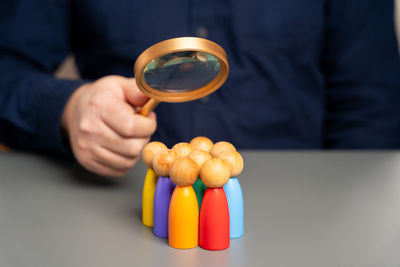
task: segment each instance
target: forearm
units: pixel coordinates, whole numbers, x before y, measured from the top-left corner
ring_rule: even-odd
[[[62,154],[68,154],[68,151],[63,144],[60,132],[60,117],[65,104],[73,91],[83,83],[83,81],[71,81],[55,79],[52,74],[71,50],[70,46],[71,2],[66,0],[43,0],[39,5],[36,1],[24,0],[6,0],[1,2],[0,14],[0,141],[14,148],[24,149]]]
[[[60,154],[70,155],[69,149],[64,146],[61,134],[61,126],[60,122],[62,112],[66,103],[73,91],[86,81],[76,81],[55,79],[51,74],[47,74],[39,71],[27,63],[6,55],[0,55],[0,142],[15,148]]]

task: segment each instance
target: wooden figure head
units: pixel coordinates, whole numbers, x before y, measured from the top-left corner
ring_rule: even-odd
[[[169,170],[170,166],[177,157],[177,155],[175,151],[169,149],[167,150],[162,150],[160,151],[154,156],[153,161],[153,168],[157,175],[162,176],[168,177],[169,175]]]
[[[236,151],[236,149],[231,143],[223,141],[220,141],[213,145],[212,150],[211,148],[210,155],[211,153],[212,157],[216,157],[222,152],[227,151],[225,150],[232,151]]]
[[[178,186],[189,186],[193,184],[197,179],[199,175],[199,168],[197,164],[191,159],[188,157],[180,157],[182,158],[177,158],[171,165],[169,171],[170,177],[173,182]]]
[[[172,150],[176,152],[178,158],[179,157],[187,157],[190,152],[192,151],[192,147],[189,143],[183,142],[177,144],[172,147]]]
[[[227,163],[220,159],[216,158],[212,158],[212,159],[207,160],[203,165],[200,170],[200,175],[201,179],[206,186],[210,188],[218,188],[223,186],[226,184],[230,177],[230,169]]]
[[[142,159],[145,165],[149,168],[153,168],[153,164],[152,164],[155,153],[156,155],[159,151],[163,150],[167,150],[168,149],[164,144],[160,142],[155,141],[147,144],[144,148],[142,152]]]
[[[187,156],[191,159],[197,164],[200,169],[206,160],[213,158],[212,157],[208,152],[201,150],[198,149],[194,150]]]
[[[190,144],[192,145],[193,150],[196,149],[203,150],[209,153],[213,146],[213,142],[208,138],[206,137],[200,136],[191,140]]]
[[[239,152],[235,151],[225,151],[218,154],[217,158],[218,158],[226,162],[230,168],[230,177],[236,177],[240,175],[243,169],[243,159]]]

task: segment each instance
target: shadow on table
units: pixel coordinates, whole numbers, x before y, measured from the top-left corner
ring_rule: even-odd
[[[117,187],[122,184],[124,179],[111,177],[107,177],[96,174],[89,171],[82,167],[76,160],[61,158],[50,157],[46,155],[39,155],[43,160],[49,162],[49,166],[53,166],[58,169],[65,171],[66,175],[61,176],[67,179],[73,183],[82,186],[100,187],[102,188]]]

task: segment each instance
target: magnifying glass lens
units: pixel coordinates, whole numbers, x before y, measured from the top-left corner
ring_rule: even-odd
[[[184,51],[182,52],[175,52],[154,59],[144,68],[144,80],[149,86],[157,90],[171,93],[192,91],[203,87],[212,81],[218,74],[220,70],[220,64],[217,58],[211,54],[197,51]]]

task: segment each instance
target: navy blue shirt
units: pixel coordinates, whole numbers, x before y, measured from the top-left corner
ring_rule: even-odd
[[[192,102],[175,104],[163,103],[157,108],[158,128],[154,138],[165,142],[169,145],[203,135],[215,141],[224,140],[230,141],[239,148],[292,149],[327,148],[397,148],[400,140],[400,64],[394,29],[392,0],[282,0],[278,1],[258,0],[201,0],[148,0],[144,1],[124,0],[113,1],[103,0],[0,0],[0,141],[13,147],[60,153],[66,152],[60,133],[60,116],[70,94],[85,81],[56,80],[52,75],[67,54],[74,53],[82,78],[89,80],[112,74],[132,77],[134,61],[140,53],[153,44],[169,38],[201,35],[219,44],[226,50],[230,66],[230,75],[222,88],[206,98]]]

